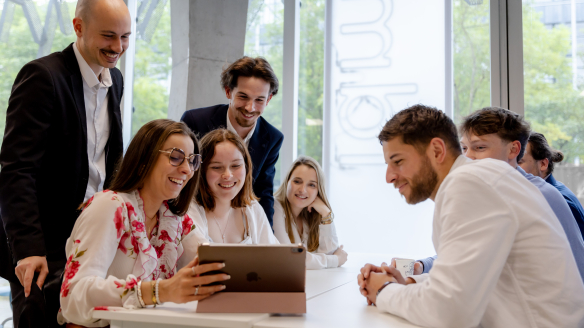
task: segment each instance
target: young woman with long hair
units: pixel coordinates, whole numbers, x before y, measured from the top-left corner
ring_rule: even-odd
[[[320,165],[313,158],[306,156],[300,156],[292,165],[285,179],[275,194],[274,217],[274,232],[281,244],[291,244],[302,243],[307,249],[307,269],[313,269],[334,268],[343,265],[347,259],[347,254],[339,244],[333,220],[333,214],[325,192],[324,175]]]
[[[200,242],[247,244],[279,244],[273,233],[264,211],[253,192],[252,187],[252,161],[244,142],[238,135],[226,129],[217,129],[206,134],[201,140],[201,151],[203,162],[201,169],[201,180],[198,191],[189,209],[188,214],[194,221],[197,227],[186,240],[186,244],[193,245]]]
[[[73,327],[80,325],[91,327],[101,327],[109,325],[108,320],[95,320],[92,316],[94,310],[105,310],[110,307],[138,308],[168,302],[181,303],[203,299],[223,289],[223,285],[206,286],[211,283],[228,279],[226,274],[199,276],[200,274],[222,268],[222,263],[199,265],[196,258],[185,258],[182,241],[195,227],[192,220],[185,214],[196,191],[200,174],[198,169],[201,161],[197,139],[185,124],[165,119],[150,121],[140,129],[130,144],[109,190],[98,192],[83,205],[83,209],[66,244],[67,260],[61,290],[61,310],[58,315],[58,322]],[[178,264],[180,258],[184,263]]]

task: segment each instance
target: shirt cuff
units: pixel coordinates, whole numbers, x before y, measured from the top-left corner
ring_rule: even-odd
[[[417,260],[419,261],[417,262],[421,262],[423,266],[423,273],[428,273],[432,267],[435,259],[434,257],[427,257],[429,258]]]
[[[327,263],[327,268],[337,268],[338,266],[338,257],[335,255],[326,255]]]
[[[418,284],[423,282],[428,279],[429,275],[428,273],[424,273],[420,275],[414,275],[407,277],[412,279]]]
[[[392,295],[404,288],[406,288],[406,285],[402,285],[398,283],[392,283],[387,286],[377,295],[376,300],[376,304],[377,308],[381,311],[392,313],[391,308],[391,304]]]

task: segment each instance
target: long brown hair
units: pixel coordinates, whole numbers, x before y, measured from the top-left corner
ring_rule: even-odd
[[[291,205],[287,197],[287,186],[295,169],[301,165],[304,165],[315,170],[317,176],[318,190],[317,197],[320,197],[332,213],[332,209],[326,195],[325,188],[324,173],[321,167],[316,160],[308,156],[299,156],[292,165],[286,176],[286,178],[275,194],[275,199],[280,202],[284,210],[285,218],[285,224],[288,235],[292,243],[296,243],[292,229],[292,222],[295,218],[292,213]],[[306,207],[300,212],[299,216],[303,221],[307,222],[309,228],[308,249],[309,252],[313,252],[317,250],[319,246],[319,226],[322,219],[322,216],[315,210],[309,213]]]
[[[129,146],[110,187],[112,191],[127,193],[135,190],[141,188],[154,167],[159,156],[166,156],[159,152],[168,138],[174,134],[181,134],[191,138],[194,144],[194,153],[199,154],[199,144],[196,137],[184,122],[178,122],[168,119],[158,119],[149,122],[142,126],[132,140]],[[181,216],[186,213],[197,189],[200,176],[200,170],[197,170],[181,191],[178,197],[167,202],[172,213]]]
[[[243,187],[231,202],[231,206],[235,208],[250,206],[253,201],[258,199],[253,192],[252,162],[250,155],[244,142],[238,135],[226,129],[217,129],[205,135],[201,140],[201,153],[203,161],[201,168],[201,182],[198,188],[198,192],[195,198],[196,202],[208,211],[214,210],[215,206],[215,201],[214,196],[209,186],[206,178],[206,174],[211,160],[215,154],[216,145],[222,142],[230,142],[236,146],[242,155],[246,170],[246,174]]]

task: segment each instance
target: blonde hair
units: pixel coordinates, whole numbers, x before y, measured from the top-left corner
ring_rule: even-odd
[[[296,243],[292,228],[292,220],[295,219],[292,213],[290,202],[287,198],[287,186],[295,169],[301,165],[304,165],[315,170],[317,176],[318,190],[317,197],[320,197],[332,213],[332,209],[325,192],[325,188],[324,173],[321,167],[316,160],[308,156],[301,156],[296,159],[287,173],[285,181],[283,182],[275,193],[275,199],[280,203],[283,208],[285,216],[285,228],[292,243]],[[319,227],[322,217],[317,211],[313,209],[312,212],[308,212],[307,208],[303,208],[299,215],[299,216],[303,221],[307,222],[309,230],[308,245],[308,251],[313,252],[317,250],[319,246]]]

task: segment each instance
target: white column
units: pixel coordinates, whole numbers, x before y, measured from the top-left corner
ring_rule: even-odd
[[[243,56],[244,51],[248,1],[244,0],[189,0],[171,0],[171,31],[173,46],[173,65],[168,117],[172,119],[179,120],[185,110],[227,103],[224,91],[220,88],[220,75],[225,67]]]
[[[298,92],[299,70],[299,47],[300,25],[300,0],[284,0],[284,21],[283,44],[283,60],[282,97],[282,132],[284,135],[284,140],[280,152],[281,164],[280,174],[283,182],[288,169],[297,156],[297,138],[298,116]]]
[[[133,102],[134,60],[135,62],[136,29],[137,5],[137,0],[125,0],[131,16],[131,33],[129,41],[129,45],[121,59],[120,65],[120,69],[124,78],[124,94],[122,100],[121,107],[123,134],[124,154],[130,142],[131,138]]]

